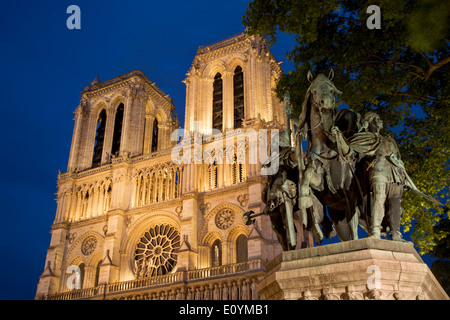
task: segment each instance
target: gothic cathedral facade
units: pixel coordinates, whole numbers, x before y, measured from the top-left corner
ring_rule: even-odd
[[[254,224],[247,226],[242,219],[244,211],[260,212],[265,207],[260,195],[267,179],[261,173],[260,159],[250,159],[249,150],[256,141],[250,141],[248,133],[283,129],[286,125],[283,105],[275,95],[273,89],[282,70],[262,38],[244,33],[218,43],[199,48],[185,80],[186,96],[184,135],[182,141],[173,133],[179,126],[172,100],[139,70],[102,82],[97,78],[82,91],[80,104],[75,111],[75,121],[67,171],[58,175],[57,209],[43,271],[37,287],[36,299],[259,299],[256,287],[265,272],[266,264],[280,253],[281,249],[267,216],[259,216]],[[174,150],[181,145],[185,146],[178,155],[192,152],[191,162],[174,162]],[[200,135],[201,144],[185,138]],[[309,246],[310,238],[305,233],[304,246]],[[225,145],[223,137],[234,143]],[[196,156],[195,148],[199,148],[200,160]],[[231,161],[217,161],[222,156]]]

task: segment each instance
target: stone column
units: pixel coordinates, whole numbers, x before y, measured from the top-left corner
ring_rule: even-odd
[[[118,109],[110,110],[112,109],[107,109],[107,117],[105,131],[104,141],[102,155],[102,164],[105,164],[111,162],[111,156],[112,144],[114,132],[115,118],[117,110]]]
[[[145,102],[147,99],[147,95],[144,89],[144,83],[140,80],[136,80],[130,84],[124,117],[123,124],[121,144],[121,152],[127,152],[131,155],[142,154],[143,149],[145,118]]]
[[[247,62],[243,71],[243,78],[244,84],[243,82],[244,88],[244,117],[245,119],[249,119],[254,118],[250,115],[252,115],[252,110],[251,101],[250,97],[251,91],[250,89],[252,85],[250,81],[251,77],[250,72],[250,63]]]
[[[81,150],[82,134],[82,130],[85,119],[84,118],[84,113],[81,104],[77,107],[74,118],[75,122],[74,126],[71,146],[68,164],[67,170],[68,172],[73,171],[79,166]]]
[[[158,133],[157,152],[166,148],[167,140],[167,138],[170,140],[170,136],[168,138],[167,136],[167,125],[163,123],[158,123]]]
[[[127,190],[126,191],[127,183],[127,174],[128,166],[125,162],[121,167],[117,167],[113,175],[113,186],[112,191],[110,209],[125,209],[130,205],[127,202],[127,200],[130,195],[126,194]]]
[[[103,215],[104,211],[104,201],[106,190],[105,191],[105,187],[103,184],[99,186],[99,192],[97,206],[97,215],[99,216]]]
[[[132,192],[131,194],[132,198],[130,206],[131,208],[139,206],[138,205],[137,200],[138,196],[137,198],[138,187],[137,189],[138,183],[138,175],[134,175],[133,177],[132,175]]]
[[[249,70],[248,75],[246,79],[248,82],[244,84],[244,87],[247,83],[249,103],[250,118],[257,118],[260,113],[260,106],[258,94],[258,88],[257,73],[256,69],[257,63],[256,58],[252,53],[249,57]]]
[[[198,75],[194,73],[193,75],[190,75],[183,81],[186,85],[186,93],[185,116],[185,130],[192,131],[194,128],[194,121],[198,121],[195,112],[197,108],[198,104],[198,93],[199,79]]]
[[[138,155],[143,154],[144,150],[145,118],[145,103],[147,100],[147,94],[144,89],[144,83],[137,94],[136,100],[137,104],[135,112],[137,121],[135,119],[136,126],[133,139],[134,141],[134,145],[132,153],[134,155]]]
[[[153,127],[154,117],[153,113],[151,114],[146,114],[145,117],[145,129],[144,146],[143,153],[146,154],[151,153],[152,140],[153,134]]]
[[[96,115],[91,114],[87,117],[86,121],[87,125],[87,129],[84,140],[82,144],[82,155],[80,163],[81,163],[81,169],[86,169],[91,168],[92,164],[92,159],[95,141],[96,126],[98,120]]]
[[[199,108],[201,99],[200,95],[200,91],[201,83],[197,74],[194,74],[190,79],[191,83],[189,85],[189,96],[187,97],[186,112],[186,129],[190,131],[194,130],[194,121],[198,121],[199,119],[195,112]]]
[[[214,79],[204,78],[202,80],[201,100],[202,99],[201,103],[198,107],[198,113],[199,117],[197,118],[202,121],[201,125],[200,132],[205,135],[210,135],[212,132],[212,125],[213,103],[213,85]]]
[[[125,102],[124,105],[124,112],[123,116],[121,136],[120,145],[119,156],[123,155],[126,152],[130,152],[131,147],[130,149],[129,137],[130,133],[132,130],[131,125],[133,113],[132,111],[133,105],[133,97],[131,92],[131,88],[129,88],[127,93],[127,97]]]
[[[80,220],[81,216],[83,195],[83,191],[81,188],[81,190],[76,192],[76,196],[77,200],[76,199],[76,204],[74,212],[72,212],[72,215],[74,219],[74,221],[76,221]]]
[[[225,131],[227,129],[234,129],[234,103],[233,80],[233,73],[228,71],[224,71],[222,77],[223,75],[223,127],[222,131]]]

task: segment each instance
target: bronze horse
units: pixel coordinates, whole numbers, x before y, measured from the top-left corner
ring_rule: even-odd
[[[298,245],[295,239],[295,227],[293,223],[294,215],[299,221],[301,226],[313,232],[316,243],[322,242],[323,238],[333,236],[336,232],[341,241],[351,240],[359,238],[357,232],[359,216],[358,206],[361,202],[361,197],[357,192],[355,172],[355,161],[351,160],[347,154],[343,154],[335,135],[338,130],[346,139],[358,131],[358,114],[348,109],[337,111],[335,104],[336,95],[341,93],[332,82],[333,72],[327,77],[321,73],[315,78],[308,72],[308,79],[311,83],[304,100],[299,118],[292,118],[287,107],[287,114],[292,120],[297,128],[295,148],[290,147],[290,142],[286,144],[280,143],[281,150],[277,156],[280,163],[279,171],[274,175],[268,177],[268,182],[262,193],[262,198],[266,205],[263,212],[256,214],[251,210],[244,213],[244,220],[247,225],[254,223],[254,218],[261,215],[269,215],[272,223],[272,227],[284,251],[295,249]],[[302,140],[307,140],[306,157],[303,152]]]
[[[299,206],[301,210],[301,223],[309,230],[313,231],[317,243],[323,241],[323,236],[328,237],[334,235],[331,220],[335,227],[338,237],[343,241],[357,239],[359,218],[358,204],[361,200],[358,193],[357,180],[355,173],[355,162],[342,153],[335,135],[336,127],[346,138],[358,131],[358,114],[348,109],[338,111],[335,104],[336,95],[341,94],[332,81],[334,74],[332,70],[327,78],[323,73],[314,78],[309,71],[308,78],[311,84],[303,101],[301,114],[298,119],[293,119],[298,131],[297,148],[301,145],[301,140],[307,139],[306,157],[299,151],[299,167],[304,169],[299,171]]]

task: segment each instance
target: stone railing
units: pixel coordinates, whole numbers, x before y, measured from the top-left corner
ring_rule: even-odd
[[[91,288],[76,290],[72,290],[72,291],[53,294],[52,295],[36,297],[35,301],[36,300],[69,300],[86,299],[104,294],[105,290],[105,286],[98,286],[96,287]]]
[[[262,260],[249,260],[251,261],[241,263],[224,265],[222,266],[213,267],[188,271],[187,274],[187,281],[209,278],[221,276],[225,275],[236,274],[254,270],[263,270],[264,268]]]
[[[265,270],[265,266],[262,260],[251,260],[246,262],[194,270],[186,271],[181,271],[165,275],[148,278],[133,280],[102,285],[96,287],[76,290],[44,296],[36,297],[36,300],[61,300],[96,299],[107,298],[110,296],[114,298],[118,295],[126,295],[131,292],[150,291],[154,291],[158,289],[168,289],[163,291],[171,292],[170,288],[176,286],[178,290],[184,286],[186,293],[191,288],[198,288],[197,283],[203,282],[212,280],[211,285],[220,284],[222,287],[226,282],[231,287],[235,286],[238,284],[228,280],[234,277],[252,275],[258,273],[263,273]],[[250,277],[249,286],[252,281],[256,281],[255,278]],[[184,299],[187,295],[183,295]]]
[[[176,272],[170,274],[153,277],[141,279],[132,280],[128,281],[115,283],[107,285],[107,293],[119,292],[136,289],[157,286],[171,285],[177,283],[181,283],[185,282],[186,278],[186,272]]]

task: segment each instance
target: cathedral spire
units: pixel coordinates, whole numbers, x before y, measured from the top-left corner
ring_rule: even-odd
[[[95,85],[100,83],[99,76],[99,74],[97,74],[96,78],[89,84],[94,85]]]

